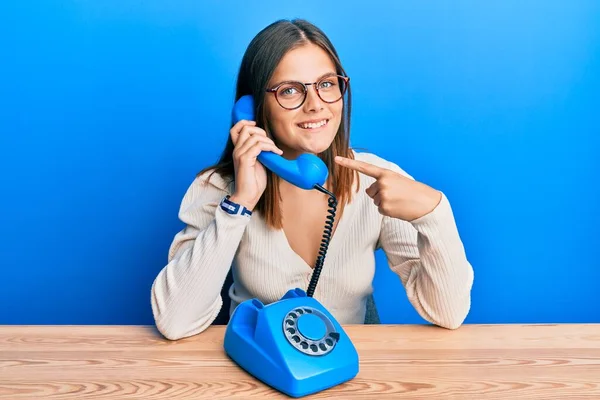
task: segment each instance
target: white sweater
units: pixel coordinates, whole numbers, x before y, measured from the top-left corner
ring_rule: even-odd
[[[206,173],[194,180],[182,200],[179,217],[187,226],[175,235],[168,254],[168,262],[155,279],[151,292],[151,304],[157,329],[168,339],[175,340],[200,333],[210,326],[222,307],[221,288],[232,265],[234,282],[229,290],[231,313],[240,302],[256,297],[266,304],[279,300],[289,289],[298,288],[306,290],[313,270],[290,246],[283,231],[268,228],[260,213],[256,212],[250,217],[229,215],[218,206],[224,196],[231,193],[234,184],[228,184],[216,173],[206,185]],[[314,297],[324,305],[341,324],[360,324],[364,322],[367,298],[373,292],[372,283],[375,271],[374,251],[381,247],[385,253],[390,267],[400,278],[410,302],[426,321],[453,330],[462,324],[470,308],[470,294],[473,281],[473,271],[465,253],[448,199],[443,194],[440,204],[430,213],[410,222],[382,216],[365,190],[375,179],[360,173],[360,190],[346,207],[333,235]],[[370,153],[355,153],[355,158],[410,176],[394,164]]]

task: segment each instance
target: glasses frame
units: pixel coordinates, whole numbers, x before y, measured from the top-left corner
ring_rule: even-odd
[[[293,80],[285,81],[280,83],[276,86],[265,91],[269,93],[274,93],[277,103],[283,108],[287,110],[292,110],[300,108],[305,102],[307,97],[308,91],[308,86],[314,86],[316,92],[318,96],[322,101],[326,103],[331,104],[335,103],[341,100],[344,96],[349,86],[350,77],[336,74],[330,74],[323,77],[316,82],[308,83],[303,83],[299,81],[291,81]],[[286,84],[300,84],[303,88],[303,98],[299,105],[291,108],[283,106],[280,101],[278,97],[277,93],[281,86]],[[323,81],[323,80],[332,77],[337,77],[345,82],[344,89],[339,98],[333,101],[327,101],[322,98],[319,91],[317,84]]]

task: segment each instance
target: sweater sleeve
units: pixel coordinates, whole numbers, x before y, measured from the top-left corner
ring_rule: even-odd
[[[222,179],[215,174],[209,183],[204,176],[197,177],[185,194],[180,207],[179,217],[186,225],[174,238],[169,249],[167,263],[154,280],[151,291],[151,304],[154,318],[158,331],[168,339],[175,340],[201,333],[215,320],[222,306],[221,290],[250,217],[246,216],[228,214],[218,206],[221,200],[227,193],[227,187]]]
[[[383,218],[379,242],[385,253],[390,267],[400,278],[406,290],[408,299],[422,317],[433,324],[450,329],[455,329],[462,325],[470,309],[470,298],[474,275],[473,269],[466,256],[463,244],[460,238],[450,204],[446,196],[442,193],[441,201],[433,211],[415,220],[408,222],[388,217]],[[406,174],[393,165],[389,169]]]

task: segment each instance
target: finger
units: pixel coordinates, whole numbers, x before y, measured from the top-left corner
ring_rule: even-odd
[[[273,141],[269,138],[262,136],[250,136],[250,133],[242,133],[242,135],[249,135],[247,136],[242,136],[245,138],[244,142],[240,141],[237,147],[238,153],[240,154],[244,153],[252,146],[257,142],[263,142],[271,144],[276,147]]]
[[[274,152],[280,155],[279,150],[273,145],[263,142],[258,141],[247,149],[244,153],[240,155],[240,163],[243,164],[254,164],[254,163],[261,152],[268,151]]]
[[[242,154],[246,152],[248,148],[255,144],[257,141],[257,137],[252,138],[249,131],[245,131],[241,133],[237,143],[234,149],[233,155],[239,159]]]
[[[266,132],[260,128],[257,127],[245,126],[241,129],[238,139],[238,143],[234,143],[234,145],[242,145],[248,138],[253,136],[264,137],[266,138],[267,136]],[[241,138],[243,138],[246,140],[241,140]]]
[[[246,126],[256,126],[256,121],[241,120],[235,124],[230,130],[230,135],[232,140],[234,144],[235,145],[241,133],[243,128]]]
[[[378,207],[380,207],[381,203],[381,197],[379,193],[377,193],[373,198],[374,204]]]
[[[257,136],[252,136],[237,150],[238,158],[242,159],[250,154],[251,157],[255,157],[262,151],[271,151],[280,155],[284,152],[276,146],[271,139],[265,137]],[[258,153],[254,154],[256,149],[259,148]],[[254,149],[251,154],[250,151],[251,149]]]
[[[358,160],[354,160],[346,158],[339,156],[335,156],[335,162],[340,165],[354,170],[377,179],[381,177],[386,170],[377,166],[364,162]]]
[[[366,190],[367,195],[372,198],[378,193],[380,189],[379,185],[379,181],[375,181],[372,185],[369,186]]]
[[[234,141],[234,146],[239,147],[243,145],[249,138],[253,136],[262,137],[267,137],[265,131],[259,128],[254,127],[244,126],[241,130],[239,135],[236,141]]]
[[[263,136],[267,137],[267,136],[266,132],[262,129],[258,127],[254,126],[244,125],[246,126],[243,126],[240,132],[242,133],[245,131],[246,131],[250,132],[251,135],[256,135]]]
[[[240,155],[241,158],[249,156],[252,157],[256,157],[262,151],[269,151],[281,155],[283,154],[283,151],[277,147],[272,143],[260,140],[253,144],[247,147]],[[258,149],[257,153],[254,152]]]
[[[250,132],[248,131],[242,131],[236,138],[232,137],[232,140],[234,144],[235,148],[234,147],[234,152],[246,142],[250,137]]]

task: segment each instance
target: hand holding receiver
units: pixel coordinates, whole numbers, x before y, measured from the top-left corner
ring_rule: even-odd
[[[236,188],[235,193],[231,196],[231,200],[244,206],[249,209],[253,209],[263,193],[266,187],[266,172],[264,167],[257,160],[258,155],[262,152],[267,151],[276,156],[282,154],[282,150],[276,147],[272,140],[268,138],[265,131],[255,125],[254,121],[241,120],[231,128],[230,133],[234,148],[232,156],[234,164]]]
[[[306,153],[301,155],[295,160],[288,160],[284,158],[280,154],[269,151],[262,151],[258,156],[258,160],[267,168],[280,177],[296,186],[306,190],[314,189],[316,185],[323,186],[327,179],[328,175],[328,170],[325,164],[318,156]],[[250,121],[254,120],[255,116],[253,97],[250,94],[242,97],[237,101],[233,111],[233,115],[234,121],[246,120]]]

